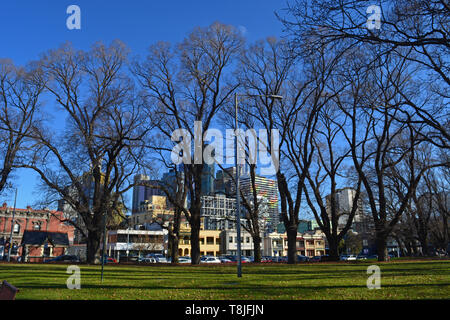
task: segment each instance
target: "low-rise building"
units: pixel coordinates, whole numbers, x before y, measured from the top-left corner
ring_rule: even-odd
[[[29,206],[25,209],[8,207],[5,202],[1,208],[0,206],[0,249],[1,247],[0,257],[8,253],[9,243],[11,232],[12,229],[12,243],[11,258],[17,260],[22,254],[22,239],[26,231],[39,231],[51,233],[61,233],[66,234],[70,245],[72,244],[74,239],[74,226],[64,222],[64,217],[63,212],[51,210],[39,210],[33,209]]]
[[[321,256],[325,254],[325,236],[319,229],[314,231],[306,231],[302,233],[297,233],[296,244],[296,250],[298,255],[302,255],[310,257],[317,256]],[[286,233],[279,233],[275,232],[267,235],[264,239],[264,256],[287,256],[288,248],[288,242]]]
[[[139,230],[125,229],[108,231],[108,234],[106,247],[109,256],[114,257],[118,260],[124,256],[144,256],[151,253],[160,253],[167,255],[168,232],[164,229],[155,227],[153,230]]]
[[[222,254],[229,255],[237,255],[237,243],[238,245],[237,236],[237,232],[233,230],[225,230],[220,233],[221,243],[221,250]],[[254,244],[253,239],[250,233],[245,231],[246,230],[241,230],[241,255],[246,256],[254,256]],[[262,240],[261,243],[261,254],[265,253],[264,252],[264,241]],[[261,232],[261,240],[263,239],[263,235]]]
[[[69,241],[67,233],[50,232],[40,231],[24,231],[21,244],[22,250],[21,256],[23,262],[43,262],[47,259],[51,259],[65,254],[69,245]]]
[[[199,234],[200,248],[200,255],[219,256],[221,253],[221,239],[220,235],[221,231],[217,230],[204,230],[202,226]],[[191,244],[190,239],[191,233],[191,229],[187,221],[182,221],[180,228],[180,235],[179,246],[178,250],[179,256],[191,256]]]

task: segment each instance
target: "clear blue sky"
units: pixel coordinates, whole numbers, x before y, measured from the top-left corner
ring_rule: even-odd
[[[9,58],[19,65],[38,58],[40,53],[56,47],[67,41],[72,42],[76,48],[87,49],[98,40],[107,43],[114,39],[120,39],[129,46],[133,54],[144,54],[149,45],[161,40],[175,43],[181,40],[196,26],[206,26],[216,21],[242,28],[249,42],[271,36],[282,36],[282,26],[273,13],[286,7],[285,0],[128,0],[124,1],[106,0],[13,0],[2,2],[0,6],[0,28],[2,35],[0,43],[0,58]],[[33,172],[22,170],[15,173],[14,183],[18,188],[17,206],[22,208],[35,203],[39,197],[36,189],[38,178]],[[73,4],[81,8],[81,30],[67,30],[66,21],[69,16],[66,12],[67,7]],[[13,193],[0,196],[0,201],[5,201],[12,207],[14,198]]]

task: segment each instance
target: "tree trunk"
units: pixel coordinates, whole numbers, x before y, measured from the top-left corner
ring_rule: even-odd
[[[100,251],[100,247],[102,232],[95,230],[94,231],[88,230],[87,244],[86,259],[88,264],[97,264],[101,263]]]
[[[375,241],[377,250],[378,260],[379,261],[386,261],[388,260],[387,245],[387,240],[385,235],[383,234],[377,234],[376,237]]]
[[[328,238],[329,250],[329,260],[332,261],[339,261],[339,243],[335,237],[330,236],[329,240]]]
[[[296,260],[297,251],[296,244],[297,232],[297,228],[294,224],[294,226],[289,226],[286,231],[287,232],[288,246],[288,264],[295,264],[297,259]]]
[[[174,264],[178,263],[178,258],[179,240],[177,236],[173,234],[171,235],[169,235],[170,247],[170,256],[172,260],[173,265]]]
[[[191,234],[190,238],[191,244],[191,264],[196,265],[196,264],[200,264],[200,243],[199,239],[200,231],[200,215],[192,214],[191,219]]]
[[[427,239],[428,237],[426,233],[427,232],[418,234],[418,239],[420,243],[422,250],[421,249],[423,257],[424,256],[429,256],[428,243]]]
[[[260,263],[261,261],[261,242],[262,240],[260,236],[258,235],[254,237],[253,236],[254,250],[254,262],[256,263]]]

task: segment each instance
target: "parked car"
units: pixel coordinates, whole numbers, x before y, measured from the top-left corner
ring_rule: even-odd
[[[151,253],[146,256],[148,258],[153,258],[155,259],[157,263],[169,263],[169,262],[166,257],[162,254],[155,253]]]
[[[157,263],[157,260],[153,257],[145,257],[141,259],[141,262],[146,263]]]
[[[221,260],[219,258],[212,256],[205,256],[201,258],[200,263],[221,263]]]
[[[80,262],[80,260],[77,256],[73,255],[62,255],[45,261],[45,263],[56,262],[71,262],[76,263]]]
[[[356,261],[357,259],[358,258],[354,255],[348,255],[347,260],[348,261]]]
[[[232,263],[233,261],[227,258],[223,257],[219,257],[219,259],[221,262],[222,263]]]
[[[244,257],[249,261],[247,262],[254,262],[254,257],[252,256],[248,256]]]
[[[356,258],[356,260],[367,260],[368,258],[368,256],[366,255],[358,255]]]
[[[356,261],[357,259],[358,258],[354,255],[350,254],[351,255],[341,255],[340,258],[341,261]]]
[[[275,257],[271,257],[271,261],[275,263],[282,262],[282,258],[284,257],[277,256],[273,256]]]
[[[302,255],[297,255],[297,261],[300,262],[309,262],[310,260],[310,258],[306,256]]]
[[[371,255],[366,258],[368,259],[378,259],[378,255],[374,254],[376,255]]]
[[[229,260],[231,260],[231,262],[237,263],[238,257],[233,255],[227,255],[223,257]]]
[[[248,263],[252,262],[250,258],[243,256],[241,258],[241,263]]]
[[[311,260],[309,261],[314,262],[321,262],[322,260],[322,256],[315,256],[309,259]]]
[[[191,258],[189,257],[179,257],[178,259],[178,263],[183,264],[191,263]]]
[[[104,263],[106,264],[109,263],[117,263],[117,260],[111,257],[105,257]]]

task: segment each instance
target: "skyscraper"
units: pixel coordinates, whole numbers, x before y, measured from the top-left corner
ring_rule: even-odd
[[[263,204],[261,207],[261,211],[259,214],[260,217],[266,220],[267,230],[265,230],[269,232],[273,232],[278,224],[280,220],[278,206],[278,188],[275,180],[260,176],[256,175],[255,180],[255,187],[257,195],[258,200]],[[253,190],[251,178],[248,174],[241,177],[241,187],[242,193],[246,196],[248,200],[253,201]]]
[[[226,194],[228,196],[235,196],[235,183],[234,181],[236,173],[236,167],[231,167],[221,170],[219,170],[216,175],[216,180],[215,178],[214,184],[215,192],[218,192]]]
[[[134,177],[134,180],[136,184],[133,188],[132,214],[137,213],[141,204],[155,195],[160,196],[165,196],[164,192],[158,186],[160,182],[156,180],[152,180],[146,175],[139,174]]]

